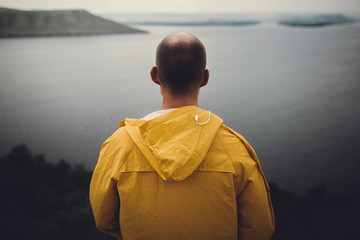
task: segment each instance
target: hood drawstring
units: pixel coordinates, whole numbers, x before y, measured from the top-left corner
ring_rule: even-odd
[[[210,120],[211,116],[211,112],[209,111],[208,110],[209,116],[206,122],[203,123],[199,123],[198,120],[198,115],[195,115],[195,122],[200,126],[207,124]]]

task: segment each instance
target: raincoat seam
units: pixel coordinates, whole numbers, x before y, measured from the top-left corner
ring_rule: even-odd
[[[246,188],[250,182],[254,182],[251,180],[251,177],[253,173],[257,168],[256,164],[254,165],[253,165],[251,170],[249,171],[249,175],[247,176],[249,176],[246,180],[246,184],[244,186],[239,192],[237,195],[237,196],[246,189]]]
[[[117,161],[119,162],[118,169],[116,173],[116,176],[120,178],[121,172],[122,174],[121,169],[125,163],[125,162],[129,160],[128,159],[130,154],[133,150],[135,146],[135,144],[132,140],[128,133],[126,132],[126,128],[125,130],[126,134],[129,139],[132,141],[129,141],[133,143],[131,147],[127,152],[126,150],[126,155],[119,157],[119,159]]]
[[[219,140],[227,155],[231,160],[235,169],[236,172],[235,177],[239,177],[241,175],[236,163],[233,159],[228,152],[228,151],[224,145],[224,144],[221,139],[220,137]],[[239,194],[243,191],[245,187],[248,183],[249,180],[247,178],[246,181],[245,186],[238,191],[236,190],[239,184],[234,182],[235,192],[234,191],[235,197],[239,196]]]
[[[193,171],[200,172],[214,172],[229,173],[234,173],[231,171],[217,170],[213,170],[204,168],[202,169],[197,169]]]
[[[236,172],[236,175],[240,175],[239,169],[237,167],[235,162],[231,156],[229,155],[228,151],[223,142],[221,139],[221,137],[219,137],[219,141],[221,144],[226,153],[226,154],[232,162]]]
[[[150,172],[157,173],[156,170],[131,170],[127,171],[122,171],[120,172],[121,174],[126,173],[136,173],[145,172],[143,173],[147,172]]]

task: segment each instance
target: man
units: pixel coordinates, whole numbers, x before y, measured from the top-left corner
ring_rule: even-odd
[[[185,33],[174,33],[165,38],[158,46],[156,56],[156,65],[150,70],[152,81],[160,86],[163,98],[162,109],[141,119],[126,119],[120,123],[120,128],[103,143],[90,186],[90,199],[97,227],[101,230],[119,239],[261,239],[269,239],[274,229],[274,216],[268,186],[255,152],[243,137],[224,125],[219,117],[198,107],[199,89],[207,84],[210,72],[206,68],[206,54],[204,46],[195,36]]]

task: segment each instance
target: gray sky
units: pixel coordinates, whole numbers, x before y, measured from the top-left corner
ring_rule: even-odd
[[[0,6],[22,9],[85,9],[95,13],[120,12],[183,12],[187,13],[200,12],[336,12],[360,12],[360,0],[0,0]]]

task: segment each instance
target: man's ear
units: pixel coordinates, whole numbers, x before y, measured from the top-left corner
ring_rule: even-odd
[[[207,85],[209,78],[209,70],[207,69],[205,69],[203,73],[203,75],[202,80],[200,84],[200,88]]]
[[[153,82],[158,85],[162,85],[160,83],[160,81],[158,77],[158,70],[156,66],[153,66],[150,72],[150,75]]]

